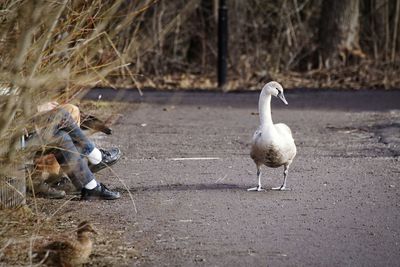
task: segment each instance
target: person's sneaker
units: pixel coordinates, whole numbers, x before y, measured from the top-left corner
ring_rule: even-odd
[[[113,192],[107,188],[104,184],[100,183],[95,188],[90,190],[85,188],[82,189],[81,194],[81,199],[84,200],[92,200],[101,199],[108,200],[112,200],[120,198],[120,196],[119,192]]]
[[[66,195],[65,191],[61,190],[58,190],[49,186],[46,182],[42,182],[34,187],[35,191],[35,196],[40,197],[51,199],[61,199],[65,197]]]
[[[102,160],[99,164],[93,165],[94,164],[89,164],[89,169],[94,173],[99,171],[114,164],[121,158],[122,154],[120,149],[118,148],[112,148],[108,150],[100,149],[102,156]]]

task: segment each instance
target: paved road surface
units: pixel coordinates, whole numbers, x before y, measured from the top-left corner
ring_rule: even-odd
[[[127,265],[156,266],[399,266],[400,259],[400,91],[382,92],[377,91],[343,92],[289,91],[285,94],[290,106],[285,106],[274,98],[272,105],[274,122],[283,122],[291,127],[299,150],[288,176],[288,185],[293,191],[246,192],[246,188],[256,185],[255,167],[249,156],[249,140],[258,124],[257,109],[258,93],[157,92],[145,92],[144,98],[139,98],[136,91],[128,91],[116,97],[111,89],[90,92],[89,97],[96,98],[101,91],[103,99],[117,99],[131,104],[122,111],[123,116],[114,127],[115,135],[100,140],[105,146],[118,143],[125,156],[113,169],[130,190],[137,209],[135,214],[132,201],[121,182],[109,172],[98,177],[123,193],[122,199],[116,202],[99,202],[94,205],[78,205],[82,212],[100,224],[104,231],[120,231],[122,240],[140,252],[140,258],[128,261]],[[262,180],[267,189],[281,184],[283,169],[264,169]],[[181,158],[210,158],[186,160]]]

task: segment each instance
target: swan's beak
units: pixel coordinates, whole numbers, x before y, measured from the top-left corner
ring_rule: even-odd
[[[286,99],[285,98],[283,93],[279,93],[278,96],[282,101],[283,102],[287,105],[288,105],[288,103]]]

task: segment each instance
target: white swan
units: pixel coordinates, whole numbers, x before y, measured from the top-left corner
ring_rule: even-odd
[[[281,123],[277,124],[273,124],[271,116],[271,95],[279,98],[286,104],[288,104],[284,96],[282,87],[278,82],[272,81],[263,86],[259,99],[259,107],[260,125],[259,127],[253,136],[250,156],[254,161],[257,167],[258,186],[253,188],[249,188],[248,191],[264,191],[261,185],[261,167],[263,164],[269,167],[276,168],[284,165],[284,177],[283,184],[279,187],[271,188],[275,190],[286,190],[286,180],[289,167],[296,154],[296,148],[290,128],[286,125]]]

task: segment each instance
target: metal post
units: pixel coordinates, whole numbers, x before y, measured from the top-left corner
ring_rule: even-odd
[[[226,84],[227,68],[227,61],[228,29],[228,25],[227,21],[228,19],[226,1],[224,0],[219,0],[218,26],[218,61],[217,65],[218,69],[218,87],[222,87]]]

